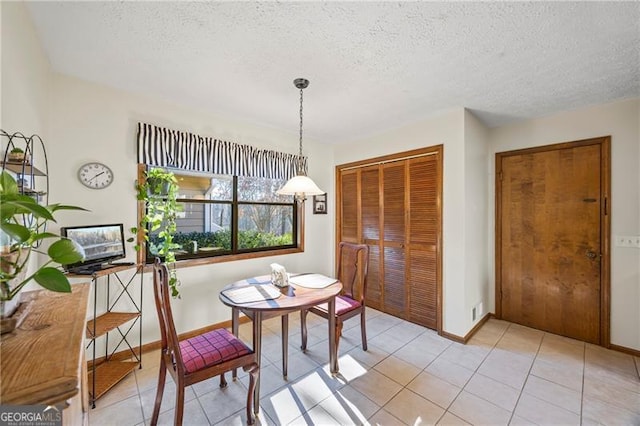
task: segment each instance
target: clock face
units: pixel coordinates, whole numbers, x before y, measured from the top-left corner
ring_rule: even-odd
[[[82,184],[91,189],[104,189],[112,183],[114,175],[110,168],[103,164],[97,162],[93,162],[82,165],[78,171],[78,178]]]

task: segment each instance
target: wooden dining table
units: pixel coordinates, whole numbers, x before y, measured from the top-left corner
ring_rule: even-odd
[[[270,286],[269,290],[273,293],[270,274],[241,280],[225,286],[219,294],[219,298],[222,303],[232,308],[232,333],[238,337],[239,319],[240,311],[252,320],[253,330],[253,347],[259,366],[261,361],[262,320],[281,316],[282,334],[282,365],[284,379],[287,375],[288,345],[288,314],[323,303],[327,303],[329,315],[328,328],[329,363],[331,374],[337,374],[339,370],[336,344],[335,339],[335,298],[343,288],[341,281],[337,281],[323,288],[310,288],[295,284],[280,288],[276,287],[279,291],[277,297],[264,300],[241,302],[235,301],[225,295],[229,290],[238,289],[249,289],[248,286]],[[254,396],[259,405],[260,383],[260,372],[257,378]],[[303,274],[291,274],[291,277],[295,277]],[[263,288],[257,287],[261,291]]]

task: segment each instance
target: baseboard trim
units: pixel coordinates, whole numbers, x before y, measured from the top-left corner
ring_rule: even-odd
[[[486,313],[483,317],[464,337],[443,331],[440,334],[441,336],[453,341],[463,344],[466,344],[481,327],[493,316],[491,313]]]
[[[225,328],[231,328],[231,320],[209,325],[204,327],[179,334],[178,339],[181,340],[187,339],[216,329]],[[137,347],[134,348],[134,353],[140,357],[140,353],[144,354],[161,348],[161,341],[159,340],[143,344],[139,351]],[[127,349],[115,353],[109,357],[109,361],[123,361],[130,360],[132,356],[132,352]],[[242,315],[239,320],[240,324],[242,324],[250,322],[250,318]],[[95,359],[96,365],[99,365],[104,362],[106,357],[103,356]],[[92,361],[87,361],[87,365],[90,370],[92,367]]]
[[[620,352],[624,353],[638,357],[640,357],[640,350],[638,350],[617,345],[614,344],[610,344],[610,349]]]

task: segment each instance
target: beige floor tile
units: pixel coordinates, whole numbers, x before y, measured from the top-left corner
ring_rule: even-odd
[[[215,426],[247,426],[246,414],[246,410],[243,409],[222,420],[219,422],[212,424]],[[263,410],[257,415],[254,414],[255,424],[252,426],[279,426],[278,424],[269,418],[267,414]],[[184,423],[185,426],[190,426],[186,423]]]
[[[462,366],[474,371],[478,368],[490,351],[485,345],[485,347],[478,345],[466,345],[453,342],[440,356],[440,358]]]
[[[596,346],[591,344],[587,344],[585,350],[585,363],[593,365],[593,364],[602,366],[608,369],[615,370],[633,376],[638,374],[633,357],[630,355]]]
[[[529,370],[528,368],[523,368],[522,364],[517,363],[514,358],[518,355],[513,354],[509,357],[505,357],[503,353],[496,357],[495,349],[487,358],[479,368],[477,372],[485,376],[510,386],[520,391],[526,380]]]
[[[369,419],[368,424],[375,426],[407,426],[403,422],[395,417],[384,409],[380,409],[376,414]]]
[[[409,425],[422,424],[435,424],[441,418],[446,410],[421,397],[410,390],[404,389],[399,393],[388,403],[384,407],[384,409],[400,420]]]
[[[274,421],[276,425],[284,425],[289,423],[302,415],[307,409],[294,389],[290,386],[285,387],[277,390],[269,395],[262,396],[260,401],[261,411],[266,413],[268,417]]]
[[[336,425],[338,424],[337,420],[330,415],[325,409],[320,406],[316,406],[311,409],[299,417],[293,420],[289,425],[296,426],[319,425]]]
[[[469,381],[465,387],[465,391],[469,392],[498,406],[509,411],[513,411],[517,402],[520,392],[517,390],[507,385],[478,373],[476,373]]]
[[[461,388],[464,387],[473,374],[473,370],[468,369],[464,367],[450,362],[443,359],[438,358],[427,367],[425,371],[450,383]]]
[[[439,356],[438,354],[425,350],[424,344],[415,340],[394,352],[394,356],[419,368],[423,369]]]
[[[161,404],[160,411],[162,413],[174,408],[176,403],[176,387],[172,380],[169,376],[166,381]],[[140,393],[140,398],[145,420],[150,418],[152,416],[156,395],[156,388],[152,388]],[[187,387],[185,390],[185,403],[196,398],[196,395],[191,387]]]
[[[370,343],[376,346],[383,348],[391,353],[392,353],[406,345],[407,343],[406,341],[396,337],[394,334],[389,331],[377,335],[369,340]]]
[[[143,414],[140,403],[140,397],[137,395],[103,408],[89,409],[89,424],[94,425],[107,425],[130,426],[136,425],[143,422]]]
[[[392,355],[388,357],[376,365],[374,368],[381,373],[402,385],[405,386],[420,373],[421,369],[398,358]]]
[[[383,406],[399,392],[403,388],[398,383],[388,378],[382,374],[374,370],[370,370],[364,375],[351,382],[351,386],[366,396],[379,406]]]
[[[583,395],[586,396],[595,398],[612,405],[640,414],[640,394],[621,387],[613,385],[609,383],[587,377],[585,377]]]
[[[134,372],[139,392],[142,392],[149,389],[157,387],[158,381],[159,369],[159,365],[150,365],[148,366],[145,364],[142,369],[135,369]],[[166,376],[169,376],[168,372]]]
[[[449,412],[446,412],[438,422],[437,424],[439,425],[446,426],[461,426],[470,425],[462,419]]]
[[[513,416],[509,424],[511,426],[538,426],[537,424],[518,416]]]
[[[384,349],[372,344],[368,344],[368,351],[363,351],[361,348],[357,347],[354,348],[347,353],[351,357],[359,362],[364,366],[373,367],[376,365],[388,356],[389,356],[389,352]]]
[[[330,396],[336,391],[345,385],[321,369],[317,369],[311,373],[298,379],[291,385],[304,407],[308,409],[318,404]]]
[[[569,366],[543,361],[536,359],[531,370],[531,374],[561,385],[576,391],[582,392],[583,376],[583,369],[575,366]]]
[[[449,411],[455,415],[472,424],[497,425],[507,425],[512,413],[472,394],[464,391],[463,390],[449,408]]]
[[[582,396],[581,393],[530,374],[527,380],[523,392],[534,396],[539,399],[568,410],[579,415],[581,411]]]
[[[526,356],[533,359],[536,355],[539,347],[538,343],[524,340],[516,338],[504,337],[495,345],[495,348],[508,351],[522,356]]]
[[[208,426],[209,422],[198,400],[196,399],[185,403],[183,414],[183,425],[204,426]],[[175,409],[172,409],[161,414],[160,415],[158,421],[158,425],[164,425],[169,426],[174,424]]]
[[[584,371],[585,378],[599,381],[634,392],[640,393],[640,379],[634,376],[615,369],[609,369],[603,366],[591,364],[593,365],[586,365]]]
[[[424,351],[437,355],[439,355],[451,345],[453,342],[438,335],[432,330],[428,330],[421,335],[410,342],[409,344],[415,343],[419,345]]]
[[[198,397],[198,399],[210,423],[215,423],[226,418],[242,409],[246,409],[247,393],[247,388],[238,381],[234,382],[229,382],[227,387],[222,389],[218,389],[214,391]]]
[[[580,415],[546,402],[524,392],[520,398],[513,414],[540,425],[554,424],[567,425],[580,425]]]
[[[502,337],[504,330],[500,331],[480,329],[480,330],[476,332],[470,340],[470,341],[475,342],[481,342],[485,344],[490,346],[494,346]]]
[[[640,425],[640,414],[629,411],[588,396],[583,396],[583,410],[582,412],[583,424],[606,424],[629,425]]]
[[[351,386],[347,385],[320,403],[320,404],[331,416],[337,420],[339,425],[356,424],[358,425],[366,423],[366,420],[378,411],[380,407]]]
[[[426,399],[435,403],[443,408],[447,409],[461,391],[460,387],[456,386],[426,372],[421,372],[412,382],[408,384],[407,389],[409,389]]]

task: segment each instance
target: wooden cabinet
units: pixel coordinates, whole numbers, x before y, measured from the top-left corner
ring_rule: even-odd
[[[22,297],[24,303],[31,304],[30,312],[20,327],[10,333],[3,335],[0,340],[0,360],[2,375],[0,383],[0,404],[13,405],[54,405],[63,410],[63,424],[84,424],[87,401],[81,397],[86,389],[86,377],[83,373],[85,363],[84,352],[84,328],[89,295],[89,283],[72,285],[72,293],[58,293],[42,290],[24,293]]]
[[[440,329],[441,283],[441,236],[442,146],[429,148],[343,165],[337,167],[337,202],[338,212],[337,240],[368,244],[370,249],[369,270],[366,305],[410,321],[435,329]]]

